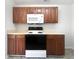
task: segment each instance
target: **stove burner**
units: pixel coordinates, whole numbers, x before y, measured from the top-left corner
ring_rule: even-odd
[[[37,30],[33,31],[29,31],[26,33],[31,34],[43,34],[45,32],[41,31],[35,31]]]
[[[34,32],[30,32],[28,33],[32,33]]]
[[[37,32],[40,33],[44,33],[42,32]]]

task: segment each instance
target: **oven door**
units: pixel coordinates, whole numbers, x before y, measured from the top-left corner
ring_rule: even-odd
[[[29,34],[31,35],[26,35],[26,50],[46,50],[46,35],[39,35]]]

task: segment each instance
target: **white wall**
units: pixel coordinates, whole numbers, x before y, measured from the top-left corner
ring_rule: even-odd
[[[59,17],[58,22],[57,24],[45,24],[43,25],[44,29],[44,30],[48,30],[49,29],[53,31],[60,32],[66,33],[65,34],[65,48],[70,48],[74,49],[74,31],[73,33],[74,29],[74,22],[73,24],[74,19],[73,16],[74,18],[73,11],[73,5],[57,5],[59,8],[59,13],[58,11],[59,16],[58,19]],[[20,25],[16,24],[16,27],[17,31],[27,29],[28,25],[26,24],[18,24]]]
[[[49,29],[48,28],[53,30],[51,31],[56,31],[65,33],[65,48],[70,48],[74,49],[74,18],[73,11],[74,13],[73,9],[73,5],[59,5],[59,20],[58,24],[45,24],[44,27],[45,29]]]
[[[61,0],[55,1],[57,0],[51,0],[48,2],[42,2],[42,0],[30,0],[32,1],[28,0],[13,0],[15,1],[11,0],[7,0],[6,3],[6,19],[5,17],[6,21],[5,19],[6,23],[6,29],[8,30],[12,30],[16,28],[18,30],[22,30],[27,29],[28,25],[24,24],[14,25],[12,21],[12,8],[14,4],[14,6],[18,5],[22,5],[26,6],[28,4],[32,4],[30,5],[37,4],[42,4],[40,5],[47,4],[45,5],[49,4],[47,5],[52,4],[53,5],[54,4],[58,6],[59,8],[59,20],[58,24],[44,24],[43,26],[45,30],[50,29],[53,31],[61,32],[65,33],[65,48],[72,48],[73,50],[74,46],[74,31],[73,33],[74,27],[73,28],[74,24],[73,26],[74,22],[73,24],[74,19],[73,16],[74,18],[73,11],[73,7],[74,9],[73,4],[73,0],[63,0],[59,1]]]
[[[7,30],[11,30],[12,28],[12,30],[16,28],[15,27],[13,23],[12,22],[12,13],[13,1],[11,0],[5,0],[5,24],[6,22],[5,27],[6,27],[5,30],[6,30],[5,37],[5,58],[8,59],[7,52]]]
[[[45,0],[14,0],[14,2],[16,5],[20,5],[33,4],[72,4],[74,0],[47,0],[45,3]]]
[[[12,21],[13,17],[13,13],[12,15],[13,11],[12,12],[13,9],[12,8],[14,4],[13,5],[13,0],[6,0],[5,3],[5,17],[6,29],[8,29],[6,30],[15,29],[14,25]]]

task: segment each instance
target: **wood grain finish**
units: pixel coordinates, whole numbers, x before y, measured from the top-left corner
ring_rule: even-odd
[[[27,23],[27,14],[44,14],[44,17],[45,23],[58,23],[58,7],[14,7],[13,10],[13,22],[16,23]]]
[[[24,35],[8,35],[8,53],[9,55],[24,55],[25,54],[25,36]],[[15,36],[15,37],[14,36]],[[14,37],[14,38],[13,38]]]
[[[16,55],[25,55],[25,36],[23,35],[16,35]]]
[[[47,55],[64,55],[64,35],[47,35]]]
[[[47,36],[47,55],[56,55],[56,41],[57,40],[53,39],[52,35],[48,35],[50,36]]]
[[[57,50],[56,48],[56,54],[59,55],[64,55],[65,46],[64,43],[64,35],[59,35],[61,36],[56,36],[56,40],[57,38],[56,42],[56,46]]]
[[[27,22],[26,17],[26,16],[28,9],[27,9],[23,7],[18,8],[20,7],[14,7],[13,10],[13,23],[26,23]]]
[[[8,54],[13,55],[15,55],[15,35],[8,35],[8,43],[7,41],[8,45]]]
[[[47,45],[46,43],[47,49],[47,55],[64,55],[64,48],[65,47],[64,43],[65,45],[64,40],[64,35],[47,35]],[[8,35],[8,54],[11,55],[24,55],[25,53],[25,35]]]

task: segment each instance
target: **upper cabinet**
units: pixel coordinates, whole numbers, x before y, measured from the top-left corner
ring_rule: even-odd
[[[26,17],[28,13],[28,8],[20,7],[14,7],[13,10],[13,23],[27,23],[27,22],[26,18],[28,17]]]
[[[50,7],[46,8],[42,8],[42,12],[44,15],[44,17],[45,23],[57,23],[58,21],[58,8],[56,7]]]
[[[13,22],[16,23],[27,23],[27,14],[44,14],[44,22],[47,23],[58,23],[58,7],[14,7],[13,10]]]

